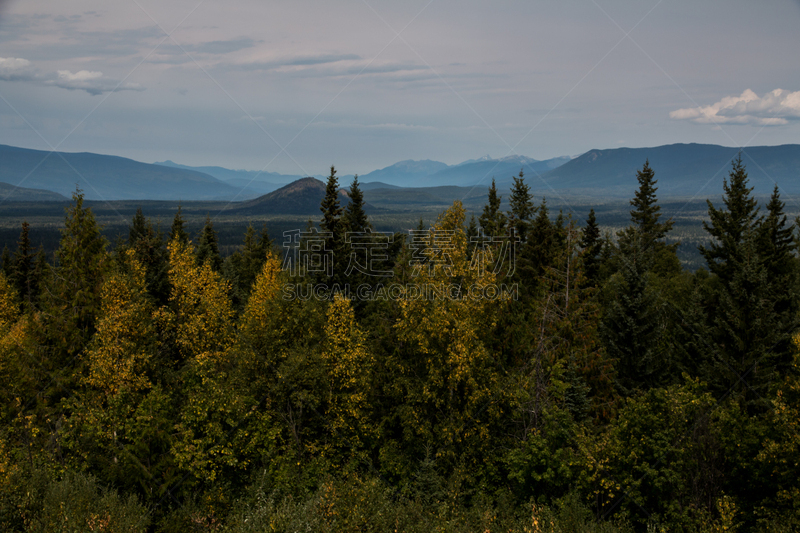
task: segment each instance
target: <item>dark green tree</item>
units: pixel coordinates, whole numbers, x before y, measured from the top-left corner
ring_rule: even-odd
[[[12,265],[11,280],[21,301],[23,308],[32,309],[38,301],[41,284],[45,273],[44,254],[41,249],[34,251],[30,238],[29,231],[30,227],[27,221],[23,221],[22,227],[16,250],[11,261]]]
[[[136,211],[129,229],[128,246],[134,250],[136,259],[145,267],[147,288],[150,295],[154,297],[159,304],[166,304],[170,294],[168,254],[164,240],[161,233],[153,227],[152,222],[145,217],[140,206]]]
[[[180,204],[179,205],[172,223],[169,236],[170,241],[176,239],[183,244],[187,244],[189,240],[189,236],[185,229],[185,223],[182,214],[182,208]]]
[[[597,286],[601,263],[601,253],[603,244],[600,229],[597,223],[596,216],[593,208],[591,208],[587,218],[586,224],[582,231],[580,246],[583,252],[583,264],[586,282],[587,286]]]
[[[513,184],[509,201],[508,223],[509,229],[513,229],[520,240],[520,245],[526,240],[528,228],[536,210],[533,204],[532,196],[530,192],[530,187],[524,183],[524,177],[523,170],[520,170],[519,177],[513,177]]]
[[[757,200],[752,197],[752,187],[748,187],[748,178],[746,170],[742,163],[740,154],[732,163],[732,169],[729,174],[730,181],[724,180],[723,185],[724,193],[723,208],[715,208],[711,201],[707,200],[710,221],[704,221],[703,226],[712,238],[708,246],[700,246],[699,250],[708,264],[709,270],[726,283],[733,278],[735,265],[742,264],[741,247],[747,233],[759,224]]]
[[[66,209],[65,226],[61,234],[60,244],[55,254],[57,264],[50,272],[42,292],[40,320],[37,324],[38,343],[46,353],[44,370],[50,375],[41,377],[51,384],[47,394],[65,394],[77,378],[82,363],[78,355],[83,350],[95,331],[95,323],[100,304],[100,291],[110,264],[106,250],[108,242],[102,235],[91,208],[85,208],[83,191],[77,190],[73,195],[73,204]]]
[[[488,202],[484,207],[483,212],[479,218],[479,223],[485,235],[491,237],[498,237],[505,235],[506,225],[506,218],[500,209],[502,197],[497,194],[497,190],[494,177],[488,193]]]
[[[617,386],[621,394],[628,396],[639,390],[645,390],[664,384],[669,367],[663,343],[665,321],[658,297],[648,282],[651,256],[637,240],[633,240],[620,265],[620,276],[614,289],[614,297],[603,316],[601,332],[609,356],[614,360]]]
[[[349,257],[344,245],[345,235],[346,230],[342,218],[343,211],[339,201],[339,186],[335,168],[331,166],[330,174],[327,180],[325,195],[321,203],[320,209],[322,213],[322,219],[320,225],[320,231],[328,233],[325,240],[326,251],[333,254],[333,275],[328,281],[335,283],[343,283],[343,277]]]
[[[218,243],[218,239],[209,215],[207,215],[205,223],[200,235],[196,252],[196,256],[198,264],[210,263],[214,271],[220,272],[223,262],[219,250]]]
[[[242,309],[248,298],[256,278],[261,272],[266,261],[268,251],[272,249],[274,243],[269,237],[266,226],[262,227],[260,234],[256,232],[252,225],[249,225],[245,233],[243,246],[241,250],[237,250],[227,258],[224,264],[225,275],[233,284],[233,299],[235,307]]]
[[[350,201],[344,209],[342,218],[342,222],[347,232],[363,233],[372,228],[367,215],[364,209],[364,204],[363,193],[360,188],[358,180],[358,175],[355,175],[350,187],[349,196]]]

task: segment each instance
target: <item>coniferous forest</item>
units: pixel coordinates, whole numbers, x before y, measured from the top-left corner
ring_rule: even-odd
[[[140,210],[131,222],[128,239],[110,244],[78,191],[66,213],[59,247],[53,260],[32,245],[27,224],[23,224],[16,248],[5,255],[0,280],[0,407],[0,527],[5,531],[332,531],[497,532],[660,531],[792,531],[800,528],[800,357],[797,228],[786,216],[778,188],[764,206],[755,200],[740,158],[732,163],[721,202],[709,202],[704,228],[711,240],[699,250],[708,266],[693,272],[683,268],[668,237],[674,222],[659,213],[656,170],[644,162],[630,206],[630,225],[615,234],[601,231],[593,209],[580,218],[549,211],[544,198],[534,198],[521,172],[508,199],[501,198],[493,182],[481,216],[468,218],[460,201],[441,214],[433,227],[387,236],[373,230],[356,177],[346,206],[341,205],[333,167],[320,213],[287,249],[264,229],[249,227],[239,251],[222,258],[211,218],[192,243],[179,210],[168,233],[161,233]],[[444,288],[420,297],[410,289],[415,285]]]

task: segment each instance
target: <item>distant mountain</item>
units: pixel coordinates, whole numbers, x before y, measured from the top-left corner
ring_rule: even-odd
[[[448,185],[470,186],[485,182],[488,184],[493,176],[499,181],[506,180],[510,182],[512,176],[517,176],[521,168],[528,174],[544,173],[569,161],[569,157],[561,157],[540,161],[523,156],[511,156],[495,159],[487,155],[481,158],[469,160],[450,166],[444,163],[429,160],[417,161],[410,160],[402,161],[388,167],[360,176],[360,180],[365,183],[378,181],[400,187],[432,187]]]
[[[0,204],[4,202],[64,202],[69,201],[67,197],[57,193],[48,190],[18,187],[4,182],[0,182]]]
[[[568,162],[570,158],[566,156],[541,161],[526,157],[514,155],[498,159],[489,159],[483,158],[473,162],[467,162],[441,170],[425,178],[423,186],[438,186],[447,185],[470,186],[480,184],[484,184],[488,187],[491,182],[491,178],[495,177],[497,182],[511,182],[511,178],[518,175],[521,169],[527,178],[528,183],[538,174],[543,174]]]
[[[717,196],[722,193],[722,184],[731,167],[730,162],[739,152],[739,148],[700,144],[674,144],[650,148],[624,148],[601,150],[591,150],[553,170],[542,175],[542,181],[533,179],[529,182],[534,189],[546,189],[567,190],[573,193],[595,193],[608,196],[630,197],[637,187],[636,172],[647,159],[655,172],[659,196],[691,196],[697,194],[701,197]],[[767,195],[771,193],[776,181],[784,194],[800,194],[800,145],[748,147],[742,150],[742,161],[746,166],[750,183],[756,195]]]
[[[242,203],[225,211],[250,215],[261,215],[284,214],[313,216],[315,220],[321,215],[320,205],[325,195],[326,184],[314,177],[305,177],[270,193]],[[349,195],[343,187],[339,192],[338,197],[342,208],[349,203]],[[373,206],[365,203],[365,210],[369,212],[375,210]]]
[[[447,164],[441,162],[429,160],[413,161],[415,160],[404,160],[389,166],[382,169],[376,170],[359,177],[360,181],[366,183],[379,181],[398,186],[409,186],[441,170],[448,168]]]
[[[69,197],[77,186],[83,190],[87,200],[149,199],[158,200],[197,200],[241,198],[240,189],[224,183],[209,175],[194,171],[138,162],[127,158],[89,153],[50,152],[0,145],[0,181],[53,191]]]
[[[395,185],[391,185],[383,182],[375,182],[363,183],[359,182],[359,186],[362,191],[369,191],[379,189],[396,189],[401,188]]]
[[[228,182],[260,184],[265,184],[275,190],[281,186],[303,178],[301,175],[284,175],[279,173],[263,171],[265,172],[242,170],[234,170],[216,166],[204,166],[194,167],[175,163],[170,160],[153,163],[174,168],[180,168],[204,173],[223,181]]]

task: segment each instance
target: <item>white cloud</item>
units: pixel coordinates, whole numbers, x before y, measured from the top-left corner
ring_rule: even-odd
[[[35,77],[35,70],[31,65],[30,61],[22,58],[4,58],[0,57],[0,80],[11,81],[30,80]]]
[[[116,92],[126,90],[141,91],[145,89],[138,84],[118,81],[104,76],[102,72],[82,70],[74,73],[68,70],[57,70],[57,78],[47,80],[47,84],[70,90],[83,90],[92,95],[98,95],[108,92]]]
[[[92,95],[98,95],[107,92],[129,90],[141,91],[145,88],[136,83],[122,82],[104,76],[102,72],[96,71],[81,70],[74,73],[69,70],[59,70],[53,73],[41,74],[28,60],[21,58],[0,58],[0,80],[9,81],[17,81],[36,82],[71,90],[83,90]]]
[[[684,120],[690,120],[696,123],[729,124],[744,124],[766,126],[786,125],[791,120],[800,120],[800,91],[792,92],[780,89],[773,90],[761,97],[748,88],[739,96],[727,96],[718,102],[708,106],[693,108],[685,108],[670,112],[670,118]]]

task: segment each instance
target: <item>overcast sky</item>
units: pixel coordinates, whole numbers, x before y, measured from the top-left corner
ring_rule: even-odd
[[[188,165],[213,165],[296,174],[323,174],[334,163],[342,174],[363,173],[406,159],[432,159],[451,164],[489,154],[494,157],[518,154],[540,159],[582,153],[592,148],[639,147],[684,142],[744,146],[800,143],[800,4],[797,0],[649,1],[569,0],[556,2],[440,0],[265,1],[261,0],[69,0],[0,2],[0,143],[32,148],[116,154],[147,162],[169,159]]]

